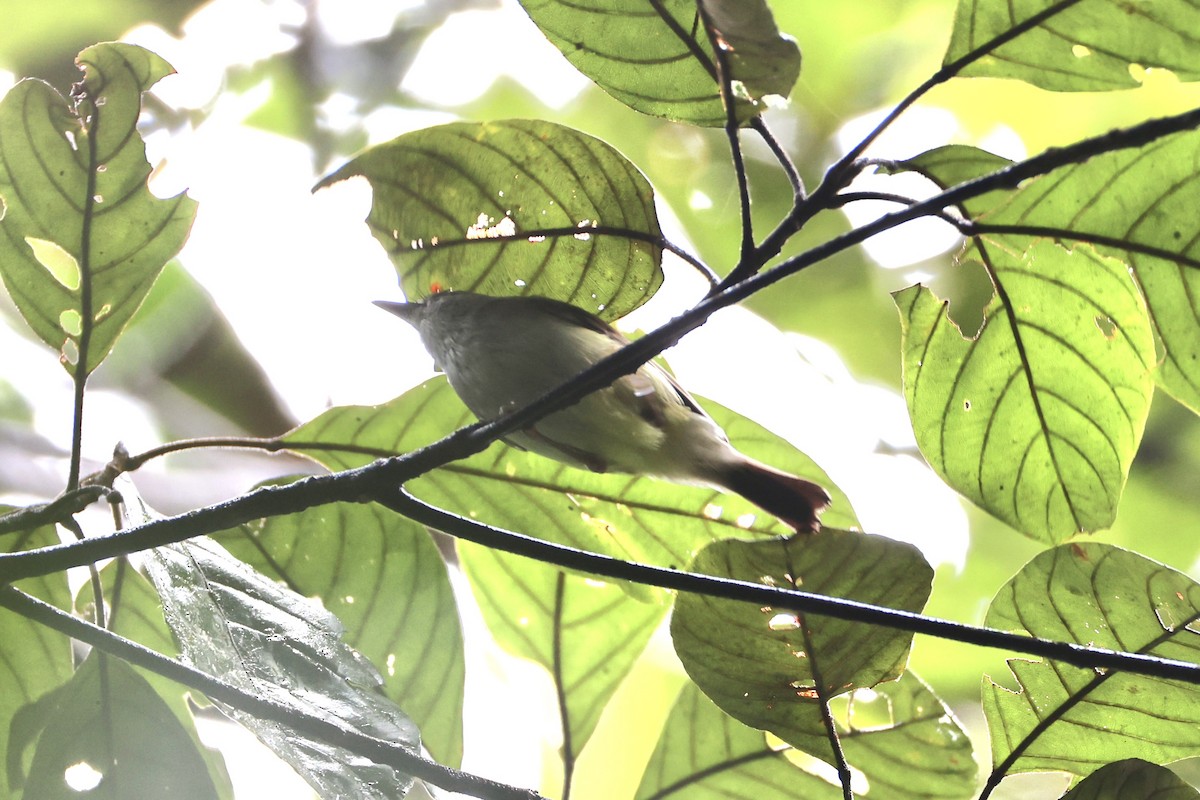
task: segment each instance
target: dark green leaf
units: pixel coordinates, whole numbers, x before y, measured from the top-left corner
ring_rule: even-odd
[[[1038,240],[1022,253],[987,239],[975,249],[1002,290],[986,308],[982,330],[968,338],[947,315],[948,305],[923,286],[911,287],[894,295],[901,313],[905,394],[919,446],[931,466],[955,489],[1022,532],[1042,541],[1057,542],[1075,533],[1107,527],[1113,520],[1130,464],[1140,441],[1152,394],[1153,340],[1144,304],[1123,263],[1082,246],[1069,251],[1047,240]]]
[[[610,320],[624,315],[651,297],[661,283],[659,231],[651,186],[637,168],[606,143],[573,129],[543,121],[512,120],[486,123],[455,123],[413,132],[367,150],[317,184],[319,188],[356,175],[366,177],[373,189],[373,206],[366,222],[394,262],[407,298],[416,301],[440,289],[468,290],[495,295],[540,295],[572,303]],[[596,227],[619,229],[627,233],[590,233]]]
[[[480,522],[516,530],[534,530],[542,538],[633,561],[679,567],[688,563],[697,548],[722,537],[776,535],[788,531],[786,525],[768,517],[742,498],[708,489],[670,484],[650,478],[588,472],[503,445],[496,445],[482,454],[449,464],[405,485],[419,498]],[[474,420],[443,377],[436,377],[387,404],[375,407],[345,407],[332,409],[285,437],[285,443],[334,470],[363,465],[376,456],[407,452],[425,445]],[[739,449],[751,456],[832,488],[832,483],[808,457],[754,423],[708,402],[705,406]],[[823,518],[830,524],[856,525],[847,498],[833,487],[834,506]],[[325,443],[325,449],[315,450],[305,444]]]
[[[784,608],[759,607],[743,602],[683,593],[676,601],[670,629],[676,650],[688,674],[720,708],[746,724],[770,731],[799,749],[826,759],[830,758],[813,669],[820,673],[824,692],[831,696],[897,678],[904,669],[913,634],[815,616],[804,617]],[[754,542],[727,540],[711,544],[697,555],[691,569],[706,574],[808,591],[917,612],[923,608],[931,588],[933,572],[915,547],[879,536],[825,528],[815,534],[800,534],[787,539]]]
[[[346,627],[344,641],[369,658],[384,673],[384,693],[418,723],[423,744],[440,763],[458,766],[462,756],[462,712],[465,671],[461,628],[444,560],[425,529],[376,505],[335,504],[287,516],[274,517],[214,536],[236,557],[302,595],[317,598]]]
[[[1063,800],[1167,800],[1195,800],[1200,794],[1168,769],[1137,759],[1129,759],[1103,766],[1082,781],[1064,796]]]
[[[107,565],[100,573],[107,612],[107,626],[109,630],[172,658],[178,658],[178,649],[163,618],[161,599],[147,579],[131,567],[127,559],[118,559]],[[194,748],[205,762],[211,783],[218,797],[227,800],[233,797],[233,790],[223,756],[219,751],[204,744],[199,737],[187,690],[179,684],[154,673],[134,668],[136,672],[154,689],[191,740]],[[87,618],[94,618],[92,586],[90,581],[80,587],[76,600],[76,608]],[[206,700],[193,694],[192,701],[199,703]]]
[[[5,687],[0,693],[0,755],[3,772],[0,776],[0,794],[14,790],[23,782],[29,763],[23,752],[31,738],[14,729],[14,718],[44,695],[67,682],[73,673],[70,643],[67,638],[6,609],[0,609],[0,686]],[[43,577],[28,579],[15,584],[21,589],[64,610],[71,609],[71,596],[64,572]],[[54,526],[44,526],[30,532],[0,536],[0,552],[16,552],[55,544],[59,541]],[[0,514],[11,509],[0,505]]]
[[[67,371],[92,371],[108,353],[166,262],[178,252],[188,235],[196,205],[183,195],[165,200],[154,198],[145,184],[150,171],[142,141],[135,131],[143,92],[172,70],[168,64],[150,52],[128,44],[100,44],[86,50],[78,58],[86,73],[78,105],[71,105],[47,84],[31,79],[17,84],[0,103],[0,270],[4,283],[32,330],[58,352]]]
[[[641,653],[667,609],[664,597],[657,597],[658,602],[638,602],[619,586],[562,572],[551,566],[464,542],[458,545],[462,563],[491,633],[504,648],[547,668],[554,683],[567,733],[562,748],[564,758],[574,762],[590,737],[606,704]]]
[[[945,63],[949,64],[1038,13],[1057,5],[1070,6],[965,68],[962,75],[1018,78],[1043,88],[1062,91],[1098,91],[1136,87],[1139,83],[1130,66],[1171,69],[1181,80],[1200,80],[1200,66],[1195,55],[1200,42],[1200,10],[1189,0],[1161,0],[1133,3],[1122,0],[1086,0],[1069,4],[1058,0],[1027,0],[1017,3],[988,0],[960,0]]]
[[[198,800],[217,800],[218,796],[196,744],[152,687],[125,662],[94,652],[76,671],[42,732],[23,796],[32,800],[76,800],[82,796],[96,800],[127,800],[131,798],[186,798]]]
[[[526,11],[551,42],[580,70],[608,93],[635,110],[672,120],[707,126],[723,126],[726,121],[710,39],[702,24],[695,0],[568,2],[561,0],[521,0]],[[765,0],[706,0],[705,6],[727,52],[741,120],[760,112],[769,96],[787,98],[799,75],[801,56],[793,39],[780,34]]]
[[[188,663],[243,690],[273,700],[298,712],[336,721],[352,729],[416,749],[420,740],[415,725],[376,689],[383,681],[369,661],[342,642],[342,624],[324,609],[243,564],[210,539],[202,538],[146,551],[146,569],[162,600],[164,616]],[[254,733],[322,794],[378,800],[391,800],[406,793],[413,779],[391,768],[369,762],[279,722],[264,720],[223,705],[223,710]],[[153,513],[138,497],[133,483],[125,479],[119,489],[138,523],[153,517]]]
[[[1200,688],[1183,682],[1078,668],[1059,663],[1012,660],[1008,663],[1021,688],[1017,693],[985,680],[984,707],[990,729],[994,761],[1000,765],[1013,758],[1006,771],[1060,770],[1083,776],[1110,762],[1128,758],[1143,758],[1159,763],[1200,755]],[[1200,663],[1200,640],[1196,630],[1200,614],[1200,586],[1184,575],[1131,552],[1094,542],[1056,547],[1037,556],[997,594],[984,624],[1045,638]]]

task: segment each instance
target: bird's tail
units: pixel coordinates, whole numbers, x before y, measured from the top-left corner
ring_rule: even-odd
[[[820,485],[746,458],[722,470],[720,483],[723,487],[740,495],[769,513],[779,518],[799,532],[816,532],[820,527],[818,517],[832,502],[828,492]]]

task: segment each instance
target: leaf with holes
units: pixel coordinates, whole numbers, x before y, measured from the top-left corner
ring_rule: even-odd
[[[567,765],[575,762],[594,729],[607,703],[634,664],[668,608],[661,592],[655,592],[654,602],[639,602],[616,584],[565,573],[552,566],[466,542],[459,542],[458,549],[463,567],[490,631],[502,648],[545,667],[554,683],[564,735],[560,751]]]
[[[446,566],[427,530],[377,505],[335,504],[289,515],[273,517],[213,536],[236,557],[305,597],[316,597],[345,627],[344,641],[369,658],[384,674],[383,692],[419,724],[423,746],[442,763],[458,766],[462,755],[462,712],[465,672],[462,633]]]
[[[1197,800],[1200,796],[1196,790],[1167,768],[1137,759],[1128,759],[1101,767],[1064,795],[1062,800],[1147,800]]]
[[[967,338],[947,315],[947,305],[922,286],[911,287],[893,295],[901,313],[905,394],[918,443],[928,462],[951,486],[992,513],[1038,541],[1058,542],[1077,532],[1102,529],[1112,522],[1132,458],[1139,444],[1152,394],[1153,338],[1143,302],[1124,264],[1081,246],[1070,251],[1043,239],[1016,253],[989,238],[974,248],[1001,290],[985,310],[983,326],[975,336]]]
[[[672,120],[704,126],[722,126],[726,123],[710,36],[706,31],[695,0],[590,0],[581,3],[558,0],[521,0],[525,10],[551,42],[582,72],[608,93],[635,110]],[[771,96],[787,98],[799,75],[801,56],[794,39],[780,34],[765,0],[705,0],[704,5],[717,36],[724,42],[742,121],[762,111]]]
[[[1200,70],[1194,53],[1200,44],[1200,10],[1191,0],[1157,0],[1151,3],[1131,3],[1126,0],[1031,0],[1003,3],[990,0],[960,0],[945,62],[947,66],[1036,15],[1051,12],[1032,29],[997,47],[990,48],[984,57],[965,67],[959,75],[1017,78],[1047,89],[1059,91],[1099,91],[1131,88],[1139,85],[1130,65],[1169,69],[1182,80],[1200,80]]]
[[[1145,299],[1152,324],[1165,352],[1155,376],[1159,385],[1200,414],[1200,308],[1193,299],[1200,295],[1200,220],[1194,212],[1200,201],[1200,132],[1185,132],[1160,139],[1143,147],[1102,154],[1024,183],[1019,191],[993,194],[969,202],[966,209],[977,219],[981,229],[1011,242],[1026,242],[1035,237],[1053,237],[1060,240],[1090,242],[1100,251],[1126,260]],[[1008,162],[973,148],[959,146],[934,150],[903,164],[905,168],[919,171],[945,187],[1005,166]]]
[[[677,485],[645,477],[592,473],[498,443],[483,453],[451,463],[407,483],[405,487],[422,500],[486,524],[521,531],[536,531],[537,537],[632,561],[676,567],[689,563],[696,550],[711,541],[731,536],[776,536],[790,530],[783,523],[768,517],[744,499],[706,488]],[[422,447],[474,420],[445,379],[439,375],[384,406],[333,408],[284,437],[285,445],[311,457],[332,470],[365,465],[372,458],[406,452]],[[751,456],[829,487],[835,503],[822,519],[830,525],[857,525],[847,499],[810,459],[759,425],[706,401],[705,407],[739,449]]]
[[[146,680],[124,661],[93,651],[58,695],[55,709],[48,716],[22,797],[67,800],[84,796],[101,800],[121,800],[125,798],[174,797],[217,800],[219,796],[195,742]]]
[[[1200,755],[1200,687],[1182,682],[1116,672],[1103,672],[1052,662],[1008,661],[1020,689],[1015,693],[988,679],[984,683],[984,709],[990,731],[995,768],[993,782],[1013,772],[1062,770],[1082,777],[1110,762],[1126,758],[1142,758],[1159,763]],[[1128,551],[1094,542],[1062,546],[1040,553],[996,595],[984,624],[1043,638],[1200,663],[1200,586],[1181,573]]]
[[[644,774],[636,796],[637,800],[684,798],[691,800],[837,800],[845,796],[831,768],[726,715],[691,683],[679,695]],[[857,796],[885,797],[891,800],[966,799],[974,794],[976,769],[969,738],[944,704],[911,672],[896,681],[856,693],[837,709],[839,737],[855,777],[851,784]]]
[[[608,144],[578,131],[542,120],[512,120],[486,123],[455,123],[413,132],[367,150],[319,183],[318,188],[361,174],[372,186],[373,202],[367,225],[393,260],[407,299],[418,300],[439,289],[468,290],[494,295],[540,295],[569,302],[609,320],[625,315],[652,296],[662,282],[660,236],[652,188],[637,168]]]
[[[746,724],[769,730],[792,745],[826,760],[830,755],[818,697],[816,673],[820,675],[821,693],[830,696],[896,679],[904,670],[913,634],[813,615],[806,618],[785,608],[762,608],[747,603],[684,593],[677,598],[670,626],[675,649],[689,675],[720,708]],[[728,540],[712,543],[698,554],[690,569],[705,574],[791,588],[916,612],[922,610],[931,590],[933,571],[915,547],[883,537],[825,527],[817,533],[759,542]]]
[[[19,614],[0,607],[0,684],[6,688],[0,694],[0,754],[8,756],[0,761],[0,789],[7,791],[19,789],[30,761],[23,753],[33,736],[19,719],[42,716],[35,707],[39,700],[67,682],[72,674],[71,643],[67,638]],[[71,596],[64,571],[42,577],[26,579],[15,584],[18,588],[64,610],[71,609]],[[28,532],[10,533],[0,537],[0,551],[8,553],[39,548],[59,543],[55,526],[47,525]],[[0,514],[14,510],[7,506],[0,506]]]
[[[151,287],[162,266],[179,251],[187,237],[195,212],[195,203],[182,194],[166,200],[153,197],[145,184],[151,171],[136,126],[143,92],[173,70],[162,58],[134,45],[110,43],[91,46],[78,56],[85,75],[73,106],[46,83],[32,79],[19,82],[0,102],[0,275],[22,315],[39,337],[57,351],[68,372],[88,374],[103,360]]]

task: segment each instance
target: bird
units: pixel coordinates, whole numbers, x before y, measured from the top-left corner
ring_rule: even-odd
[[[667,371],[651,361],[573,404],[503,438],[511,445],[574,466],[601,473],[613,472],[643,475],[679,483],[705,486],[738,494],[799,532],[816,532],[820,529],[819,515],[831,504],[830,495],[821,485],[761,463],[736,450],[725,433]],[[630,342],[600,318],[572,304],[540,296],[492,296],[466,291],[437,291],[421,302],[374,301],[379,306],[414,326],[427,350],[463,402],[480,420],[489,421],[532,402]]]

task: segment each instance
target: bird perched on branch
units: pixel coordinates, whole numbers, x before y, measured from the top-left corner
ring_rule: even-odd
[[[641,474],[682,483],[704,485],[736,493],[800,531],[817,531],[819,514],[830,504],[830,496],[822,486],[762,464],[737,451],[717,424],[666,371],[649,362],[567,408],[548,415],[530,427],[507,435],[504,440],[513,445],[590,471]],[[538,398],[629,343],[604,321],[573,305],[542,297],[493,297],[467,292],[440,292],[419,303],[375,302],[414,326],[435,363],[470,410],[482,420],[490,420]]]

